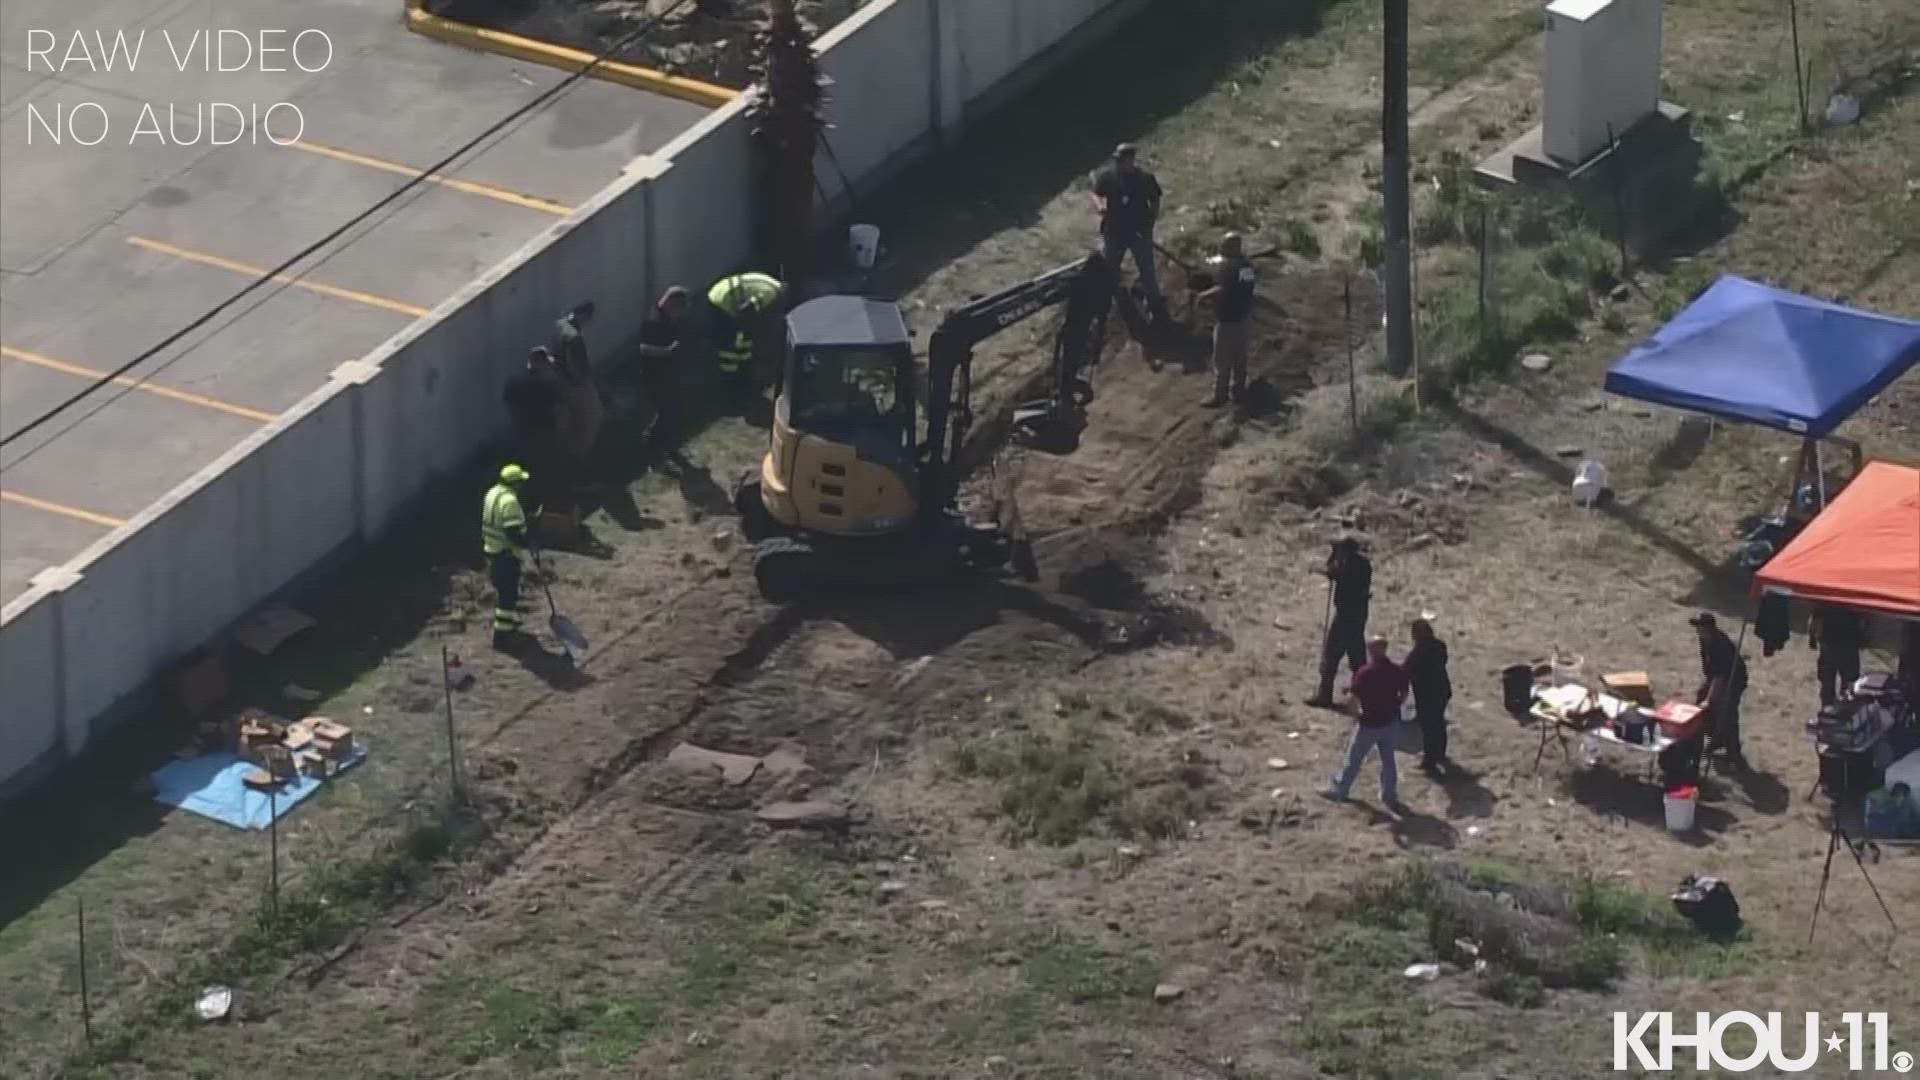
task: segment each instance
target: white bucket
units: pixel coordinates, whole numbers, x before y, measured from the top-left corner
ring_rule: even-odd
[[[877,259],[881,236],[880,229],[876,226],[868,224],[855,224],[850,226],[848,234],[849,256],[855,268],[863,271],[872,269]]]
[[[1596,504],[1607,484],[1607,470],[1603,464],[1595,460],[1588,459],[1582,461],[1578,467],[1571,484],[1573,498],[1576,504],[1590,508]]]
[[[1694,828],[1698,798],[1696,793],[1682,796],[1668,795],[1664,797],[1664,806],[1667,828],[1673,833],[1686,833]]]
[[[1551,676],[1554,687],[1579,684],[1584,683],[1584,658],[1579,656],[1556,656],[1551,659]]]

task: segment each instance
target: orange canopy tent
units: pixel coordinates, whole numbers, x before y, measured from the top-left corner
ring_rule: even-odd
[[[1920,469],[1873,461],[1779,553],[1762,568],[1754,579],[1754,591],[1784,593],[1810,602],[1829,603],[1910,618],[1920,618]]]

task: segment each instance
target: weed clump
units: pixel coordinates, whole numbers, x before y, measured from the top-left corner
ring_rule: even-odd
[[[962,778],[992,780],[997,790],[992,810],[1009,842],[1066,846],[1096,832],[1122,839],[1168,839],[1182,834],[1188,822],[1210,813],[1220,801],[1211,769],[1183,754],[1173,761],[1125,756],[1108,734],[1109,728],[1124,725],[1138,734],[1186,728],[1186,717],[1156,704],[1137,701],[1096,704],[1084,694],[1069,694],[1060,701],[1057,720],[998,741],[957,743],[946,756],[950,769]]]

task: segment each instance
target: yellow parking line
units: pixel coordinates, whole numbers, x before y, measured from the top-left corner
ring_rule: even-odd
[[[428,183],[558,216],[565,216],[573,209],[558,202],[481,183],[437,175],[428,175],[422,170],[406,165],[304,140],[286,144],[292,148],[336,160],[403,176],[425,179]]]
[[[6,490],[0,488],[0,501],[16,504],[110,528],[116,528],[125,524],[125,520]]]
[[[430,309],[372,294],[311,281],[288,274],[273,274],[272,280],[308,291],[414,317],[425,316]],[[138,236],[128,236],[128,243],[147,250],[245,275],[258,277],[268,274],[268,269]]]
[[[206,396],[150,383],[126,375],[112,376],[105,371],[0,344],[0,356],[67,374],[96,380],[105,379],[110,382],[172,400],[225,413],[261,423],[268,423],[276,418],[274,414]]]

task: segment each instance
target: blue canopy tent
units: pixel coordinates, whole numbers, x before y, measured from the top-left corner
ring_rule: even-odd
[[[1873,396],[1920,361],[1920,322],[1853,309],[1774,288],[1734,276],[1723,276],[1679,315],[1620,360],[1606,374],[1604,386],[1608,393],[1784,430],[1812,439],[1824,438]]]

